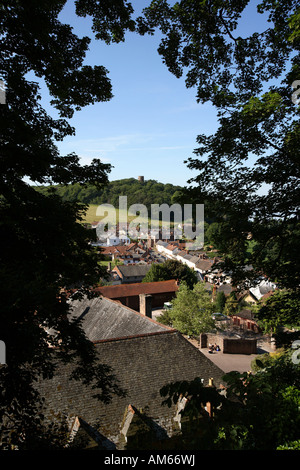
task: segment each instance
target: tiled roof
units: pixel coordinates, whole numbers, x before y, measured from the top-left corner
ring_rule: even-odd
[[[184,257],[187,253],[187,252],[183,250],[179,252],[178,251],[177,256],[182,257]]]
[[[275,290],[268,286],[262,285],[252,288],[249,289],[249,290],[254,297],[258,300],[259,300],[264,296],[269,293],[269,292]]]
[[[242,310],[234,315],[234,316],[250,320],[253,320],[255,316],[250,309],[242,309]]]
[[[80,381],[68,379],[74,368],[74,364],[61,364],[54,378],[49,380],[42,380],[38,385],[41,394],[45,399],[44,413],[46,421],[53,418],[54,413],[70,416],[80,416],[96,430],[108,439],[112,447],[122,448],[121,431],[125,412],[130,404],[137,409],[145,411],[156,425],[155,429],[166,435],[167,431],[171,435],[174,431],[174,419],[176,412],[176,407],[162,406],[163,398],[160,394],[160,388],[172,382],[185,380],[189,381],[199,377],[204,380],[204,386],[208,385],[209,379],[213,376],[216,387],[222,382],[223,372],[207,357],[184,338],[177,331],[171,331],[166,334],[158,334],[139,336],[129,339],[122,339],[115,341],[103,341],[95,344],[101,363],[109,367],[109,373],[115,377],[118,387],[124,392],[124,396],[119,396],[112,392],[110,403],[104,403],[94,398],[96,390]]]
[[[225,295],[227,295],[231,293],[232,291],[232,286],[229,284],[223,284],[219,286],[217,290],[219,292],[224,292]]]
[[[168,243],[161,240],[158,240],[156,243],[156,245],[163,246],[163,247],[167,247],[168,245]]]
[[[119,245],[104,247],[102,247],[101,254],[105,255],[110,254],[125,254],[129,252],[132,253],[134,248],[136,247],[136,243],[132,243],[128,245]]]
[[[174,245],[170,244],[168,245],[167,245],[166,249],[170,250],[171,251],[175,251],[173,250],[178,249],[178,247]]]
[[[260,300],[263,302],[266,300],[276,292],[276,290],[272,291],[274,290],[272,290],[268,292],[262,296]]]
[[[131,296],[135,296],[143,293],[148,294],[152,294],[170,292],[176,292],[179,287],[176,280],[166,280],[168,281],[163,281],[144,283],[122,284],[118,285],[97,287],[95,290],[99,293],[105,297],[112,299],[123,297]]]
[[[147,274],[151,267],[151,265],[138,265],[134,264],[136,265],[122,265],[118,266],[112,270],[115,271],[120,272],[122,277],[137,277],[144,276]]]
[[[201,259],[198,261],[197,261],[195,265],[196,267],[197,268],[203,271],[207,271],[211,269],[213,262],[209,260]]]
[[[89,340],[93,342],[103,340],[129,337],[137,335],[171,331],[169,328],[129,308],[124,306],[117,302],[103,297],[98,297],[91,299],[86,298],[83,300],[70,300],[70,304],[72,312],[71,319],[80,321],[83,329]]]

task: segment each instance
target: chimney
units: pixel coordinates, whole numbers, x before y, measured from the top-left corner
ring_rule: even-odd
[[[152,318],[152,296],[148,294],[139,294],[139,297],[140,313],[143,315],[147,316],[148,318]]]

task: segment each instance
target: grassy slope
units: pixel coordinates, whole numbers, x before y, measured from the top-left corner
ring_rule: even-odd
[[[87,211],[83,222],[90,223],[92,223],[96,221],[99,221],[103,218],[100,216],[96,216],[96,212],[98,205],[94,204],[90,204]],[[115,208],[116,214],[117,222],[121,214],[121,211],[117,208]],[[141,218],[141,222],[146,223],[148,222],[150,229],[150,217],[149,220],[145,218]],[[135,216],[128,216],[128,222],[131,222],[134,218],[135,220]],[[124,211],[122,211],[122,214],[124,218]],[[165,224],[168,222],[162,222]],[[150,213],[149,216],[151,215]]]

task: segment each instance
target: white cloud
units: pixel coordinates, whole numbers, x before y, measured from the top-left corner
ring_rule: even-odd
[[[134,144],[144,144],[152,140],[154,136],[143,134],[126,134],[114,136],[102,137],[94,139],[85,139],[73,140],[66,141],[62,144],[60,148],[65,152],[69,152],[73,151],[79,154],[86,156],[92,154],[110,153],[122,149],[126,149]]]

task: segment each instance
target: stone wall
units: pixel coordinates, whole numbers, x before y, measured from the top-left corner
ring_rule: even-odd
[[[212,333],[206,333],[200,335],[200,348],[208,348],[210,343],[211,345],[217,344],[220,348],[222,353],[229,354],[257,354],[257,339],[249,339],[237,337],[236,335],[225,334],[222,332],[214,332]]]

